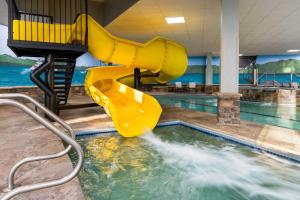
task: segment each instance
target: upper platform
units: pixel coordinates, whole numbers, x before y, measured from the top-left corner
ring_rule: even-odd
[[[8,26],[9,36],[7,44],[18,56],[26,56],[41,57],[45,56],[49,53],[64,57],[69,56],[76,57],[81,55],[87,51],[88,47],[87,35],[88,29],[88,24],[86,23],[76,21],[80,14],[87,14],[87,0],[18,0],[7,0],[9,17],[8,18]]]

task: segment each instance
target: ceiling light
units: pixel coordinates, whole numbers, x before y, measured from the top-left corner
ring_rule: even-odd
[[[292,50],[288,50],[287,53],[295,53],[300,52],[300,50],[298,49],[290,49]]]
[[[183,17],[167,17],[165,18],[168,24],[172,24],[185,23],[185,18]]]
[[[239,54],[239,56],[243,56],[243,54]]]

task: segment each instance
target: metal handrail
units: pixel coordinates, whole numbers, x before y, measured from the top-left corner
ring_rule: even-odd
[[[57,122],[68,131],[73,139],[75,139],[75,134],[71,127],[67,124],[61,119],[57,116],[55,115],[49,110],[43,106],[38,102],[29,96],[23,94],[17,93],[10,93],[6,94],[0,94],[0,99],[13,98],[21,98],[26,100],[32,103],[33,104],[42,111],[49,117],[53,119],[53,120]],[[72,149],[71,145],[69,145],[64,151],[54,154],[44,156],[40,156],[28,158],[23,159],[16,164],[14,166],[11,170],[9,174],[8,181],[8,186],[7,191],[13,190],[14,186],[14,177],[16,173],[17,170],[23,165],[27,163],[32,162],[44,160],[53,159],[64,156],[65,155]]]
[[[0,99],[1,99],[20,98],[28,101],[34,105],[42,111],[49,117],[51,118],[58,123],[68,131],[72,137],[73,138],[75,138],[75,134],[72,128],[59,117],[52,112],[37,101],[31,97],[27,95],[19,93],[7,93],[5,94],[0,94]]]
[[[298,77],[300,77],[300,74],[294,73],[292,73]]]
[[[1,200],[7,200],[19,194],[36,190],[55,186],[63,184],[68,182],[74,178],[79,172],[82,166],[83,162],[83,153],[81,148],[79,144],[71,137],[65,134],[57,128],[47,120],[39,115],[31,109],[23,104],[15,100],[7,99],[2,98],[14,98],[18,97],[23,98],[28,100],[35,105],[60,124],[68,130],[74,136],[73,130],[62,120],[29,96],[21,94],[0,94],[0,105],[6,105],[13,106],[18,108],[46,127],[65,142],[71,145],[63,151],[58,153],[44,156],[30,157],[24,159],[19,162],[12,168],[8,182],[9,187],[4,196],[2,196]],[[26,163],[36,161],[49,159],[53,159],[67,154],[72,147],[78,153],[78,160],[77,164],[71,173],[63,178],[31,185],[16,187],[15,189],[13,183],[14,175],[17,169],[22,165]]]
[[[263,78],[266,74],[267,73],[263,73],[262,75],[257,78],[257,82],[258,81]]]

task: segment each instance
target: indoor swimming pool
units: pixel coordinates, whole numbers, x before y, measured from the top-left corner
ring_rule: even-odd
[[[144,199],[159,200],[163,199],[184,200],[206,199],[221,200],[230,200],[234,199],[243,200],[292,200],[299,199],[300,193],[300,168],[299,164],[273,156],[259,152],[248,147],[226,141],[221,138],[213,137],[182,125],[174,125],[155,129],[154,133],[148,133],[141,137],[126,138],[114,133],[101,134],[92,136],[81,136],[77,139],[84,149],[84,166],[79,176],[83,190],[88,200],[139,200]],[[71,155],[72,160],[77,159]]]
[[[269,103],[255,102],[241,101],[241,119],[243,120],[252,121],[261,124],[266,124],[293,129],[296,130],[300,130],[300,107],[279,106],[275,104]],[[194,95],[178,95],[157,95],[156,97],[162,105],[171,106],[180,108],[189,109],[217,114],[217,97]]]

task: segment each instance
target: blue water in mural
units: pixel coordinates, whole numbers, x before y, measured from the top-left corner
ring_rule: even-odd
[[[4,66],[0,66],[0,87],[11,86],[30,86],[34,85],[29,78],[30,68],[26,67]],[[300,77],[295,75],[291,76],[290,74],[276,74],[275,76],[272,74],[261,76],[259,83],[263,84],[267,81],[273,81],[274,79],[281,84],[293,82],[298,82],[300,85]],[[184,75],[178,79],[171,81],[174,82],[179,81],[184,83],[195,82],[198,84],[205,84],[205,74],[197,73],[191,73]],[[86,68],[76,68],[73,79],[71,84],[76,84],[83,85],[86,73]],[[240,80],[240,84],[251,84],[250,80],[254,77],[250,74],[240,74],[239,78]],[[219,74],[213,74],[213,84],[220,84],[220,78]]]
[[[296,75],[295,74],[291,76],[290,74],[277,74],[274,76],[273,74],[269,74],[263,75],[260,74],[259,84],[264,84],[268,81],[272,81],[274,80],[282,85],[287,84],[291,82],[296,82],[300,84],[300,77]],[[205,82],[205,74],[201,74],[189,73],[191,74],[186,74],[179,78],[175,80],[171,81],[172,83],[177,82],[187,83],[191,82],[195,82],[198,84],[204,84]],[[251,80],[253,80],[253,75],[251,74],[240,74],[239,77],[239,83],[242,84],[252,84]],[[213,77],[213,84],[220,84],[220,75],[218,74],[214,74]]]
[[[31,81],[29,77],[30,72],[30,68],[29,67],[9,66],[0,66],[0,87],[11,86],[31,86],[35,84],[31,82]],[[72,84],[78,84],[82,85],[84,82],[85,77],[86,73],[86,70],[82,68],[83,69],[76,69],[74,75],[72,82]]]

